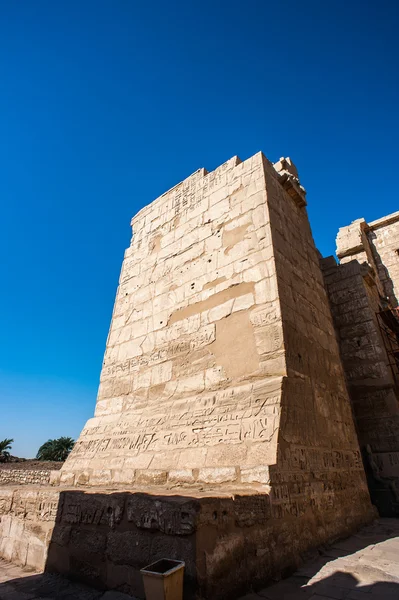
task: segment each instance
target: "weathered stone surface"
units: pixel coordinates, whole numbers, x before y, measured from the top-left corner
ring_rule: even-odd
[[[282,159],[274,166],[260,153],[243,162],[235,156],[213,172],[198,171],[139,212],[133,219],[133,239],[125,254],[103,366],[95,416],[89,420],[64,467],[60,484],[100,486],[246,486],[262,488],[273,481],[273,475],[294,451],[308,452],[309,447],[322,465],[324,453],[332,448],[356,454],[358,450],[329,308],[306,212],[305,192],[298,182],[295,166],[289,159]],[[300,373],[302,386],[295,391],[291,383]],[[335,422],[330,421],[333,406]]]
[[[23,566],[28,566],[38,569],[44,569],[48,547],[60,504],[58,492],[51,491],[31,490],[27,488],[9,489],[0,487],[0,556]]]
[[[199,470],[198,481],[202,483],[215,484],[227,482],[234,482],[237,478],[236,470],[232,467],[221,467],[219,468],[204,468]]]
[[[305,194],[291,161],[283,158],[275,167],[260,153],[242,163],[236,156],[210,174],[200,170],[142,210],[133,220],[134,236],[125,254],[101,376],[95,416],[88,421],[74,449],[62,469],[57,508],[44,528],[37,491],[29,498],[13,490],[12,498],[0,496],[0,506],[13,521],[3,523],[14,552],[14,525],[39,522],[35,537],[43,542],[52,534],[47,567],[93,583],[143,595],[138,578],[139,568],[162,556],[185,559],[188,585],[202,596],[216,599],[238,595],[241,584],[261,582],[297,564],[306,552],[369,521],[373,516],[329,303],[307,217]],[[356,312],[367,311],[367,306],[359,295]],[[346,321],[345,326],[362,325],[362,318]],[[24,556],[25,548],[15,544],[15,552]]]
[[[283,335],[276,293],[276,272],[267,199],[264,157],[261,153],[242,163],[236,156],[211,173],[200,170],[142,210],[132,221],[134,235],[123,264],[102,372],[95,417],[88,422],[63,470],[60,484],[91,485],[175,485],[179,483],[184,486],[240,480],[238,469],[257,466],[259,444],[268,445],[264,455],[272,465],[276,460],[277,438],[273,435],[279,424],[282,381],[275,378],[286,373],[284,358],[275,355],[282,349]],[[229,477],[209,476],[212,468],[225,470]],[[124,476],[125,469],[133,470],[132,478]],[[215,447],[222,448],[219,453],[212,452]],[[279,177],[271,166],[274,179]],[[235,446],[243,446],[238,454]]]
[[[337,239],[337,254],[342,264],[337,265],[332,257],[322,261],[325,280],[335,325],[340,343],[341,354],[357,426],[358,436],[373,502],[377,505],[380,513],[386,516],[399,515],[399,315],[397,311],[399,284],[399,212],[370,223],[361,218],[348,226],[340,229]]]
[[[199,597],[217,599],[235,597],[248,586],[259,586],[273,575],[279,575],[286,567],[298,564],[308,549],[340,534],[343,522],[347,531],[354,531],[368,519],[352,506],[341,501],[330,518],[323,516],[319,507],[313,511],[318,520],[313,522],[311,511],[299,518],[292,514],[292,502],[288,496],[287,483],[267,493],[225,494],[221,492],[215,495],[197,493],[195,497],[125,492],[59,490],[55,492],[53,488],[23,492],[16,488],[12,491],[12,504],[7,503],[8,515],[1,514],[1,555],[24,566],[64,574],[102,589],[116,589],[140,598],[144,597],[140,569],[153,561],[166,557],[185,561],[185,598]],[[331,501],[326,501],[326,512]]]

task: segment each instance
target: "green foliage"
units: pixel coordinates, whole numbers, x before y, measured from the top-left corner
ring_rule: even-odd
[[[52,440],[51,439],[44,443],[39,449],[36,457],[38,460],[49,461],[57,461],[61,462],[66,460],[72,449],[75,443],[73,439],[69,437],[60,437],[60,438]]]
[[[0,462],[7,462],[10,458],[10,454],[9,450],[11,449],[11,446],[14,441],[13,439],[3,439],[5,440],[0,441]]]

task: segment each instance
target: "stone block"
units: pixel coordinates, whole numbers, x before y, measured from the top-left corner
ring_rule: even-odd
[[[70,525],[62,526],[64,525],[58,525],[54,529],[52,533],[51,541],[59,546],[67,546],[69,543],[71,535],[71,531],[72,529]]]
[[[125,564],[135,566],[141,565],[150,559],[150,538],[142,535],[140,533],[129,531],[124,532],[112,532],[108,535],[107,548],[107,555],[110,560],[117,564]]]
[[[234,300],[232,299],[214,308],[209,311],[209,321],[212,322],[217,321],[231,314],[234,302]]]
[[[218,484],[226,482],[234,482],[237,478],[236,469],[233,467],[222,467],[220,468],[205,468],[199,469],[198,482],[212,484]]]
[[[73,486],[75,481],[75,474],[72,472],[71,472],[64,471],[60,472],[60,477],[59,481],[60,485],[62,485]]]
[[[24,521],[14,517],[11,522],[10,527],[9,536],[14,539],[18,540],[22,538],[24,529],[25,526]]]
[[[0,539],[0,556],[5,559],[5,560],[10,561],[12,560],[14,545],[15,540],[13,538],[9,537],[5,537]]]
[[[180,454],[179,458],[176,465],[179,469],[182,468],[189,468],[193,469],[198,468],[204,465],[205,463],[207,452],[207,448],[193,449],[195,448],[186,450]]]
[[[85,486],[89,484],[90,478],[91,473],[88,471],[82,471],[77,474],[76,475],[75,484],[79,486]]]
[[[28,542],[25,536],[21,535],[19,539],[18,538],[14,539],[13,549],[12,552],[11,561],[16,564],[23,566],[25,566],[27,562]]]
[[[60,475],[61,475],[59,470],[51,470],[50,473],[50,477],[49,481],[50,485],[54,485],[55,486],[59,485],[60,481]]]
[[[86,530],[75,527],[72,527],[70,535],[69,542],[77,552],[84,555],[88,553],[98,554],[102,554],[105,550],[107,543],[107,535],[102,531],[94,529],[90,529]]]
[[[170,470],[168,476],[168,482],[176,484],[190,484],[195,482],[195,478],[193,474],[193,469],[176,469],[174,470]]]
[[[9,515],[2,515],[4,516],[0,516],[0,538],[4,538],[9,537],[12,520],[12,517]]]
[[[269,467],[265,466],[256,466],[258,467],[243,468],[242,467],[240,471],[241,475],[241,481],[244,483],[256,483],[269,484],[270,480]]]
[[[136,456],[130,457],[128,456],[125,460],[124,469],[144,469],[148,468],[154,458],[154,454],[145,452]]]
[[[109,485],[112,481],[112,475],[111,470],[107,469],[93,469],[90,475],[90,479],[89,484],[93,486]]]
[[[253,306],[255,302],[253,293],[250,293],[235,299],[234,302],[232,310],[234,312],[243,310],[247,310]]]
[[[231,467],[233,465],[241,465],[246,464],[248,449],[247,445],[239,444],[233,444],[229,445],[216,445],[209,448],[207,452],[205,463],[205,467],[210,467],[216,464],[220,467]]]
[[[6,516],[9,512],[11,508],[13,500],[13,490],[0,487],[0,515],[6,514]]]
[[[168,475],[167,471],[154,469],[149,469],[145,470],[138,470],[136,473],[136,483],[139,485],[158,485],[166,483]]]
[[[112,470],[112,482],[116,484],[124,484],[129,485],[133,483],[135,479],[135,470],[133,469],[124,469],[120,470],[116,469],[117,470]]]

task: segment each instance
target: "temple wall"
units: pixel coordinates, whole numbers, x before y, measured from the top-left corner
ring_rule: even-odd
[[[236,156],[210,174],[202,169],[146,207],[133,220],[133,239],[124,259],[101,376],[95,416],[89,420],[61,471],[51,473],[52,489],[21,490],[0,488],[0,532],[4,540],[0,554],[26,565],[36,563],[100,587],[122,590],[143,598],[139,569],[162,556],[186,561],[186,597],[235,598],[251,585],[257,587],[299,565],[308,552],[331,540],[349,534],[376,516],[369,496],[330,308],[306,212],[305,193],[289,158],[272,165],[260,152],[243,163]],[[24,541],[22,551],[17,538],[21,534]],[[34,559],[29,547],[38,549]]]
[[[386,352],[390,346],[385,329],[381,325],[381,312],[397,304],[392,296],[393,282],[397,282],[397,269],[399,257],[394,251],[399,233],[399,221],[394,214],[369,224],[363,218],[340,230],[337,239],[337,253],[341,263],[337,265],[332,257],[323,260],[324,275],[340,347],[341,355],[353,409],[359,441],[372,499],[382,515],[389,516],[399,514],[399,416],[398,372],[393,357]],[[382,259],[388,261],[386,266]]]
[[[268,466],[276,462],[276,447],[282,379],[285,369],[282,332],[262,157],[260,153],[242,163],[235,157],[211,173],[200,170],[140,212],[132,221],[134,234],[123,264],[104,361],[95,415],[86,425],[61,474],[61,482],[82,485],[148,483],[189,486],[193,484],[268,484]]]
[[[399,302],[399,212],[397,212],[370,223],[369,222],[367,235],[377,267],[379,278],[383,285],[385,293],[393,306],[398,306]]]

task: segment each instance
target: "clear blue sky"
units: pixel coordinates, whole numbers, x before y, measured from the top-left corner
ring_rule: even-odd
[[[368,221],[399,209],[396,175],[399,161],[398,1],[350,0],[214,1],[54,0],[0,1],[0,176],[2,292],[0,296],[0,438],[14,437],[14,454],[33,457],[42,441],[62,435],[77,437],[85,421],[93,413],[100,369],[123,252],[130,239],[130,219],[140,208],[201,166],[210,170],[237,153],[243,160],[261,149],[271,160],[290,155],[298,166],[303,185],[307,188],[310,218],[317,245],[325,256],[334,252],[336,229],[363,215]]]

